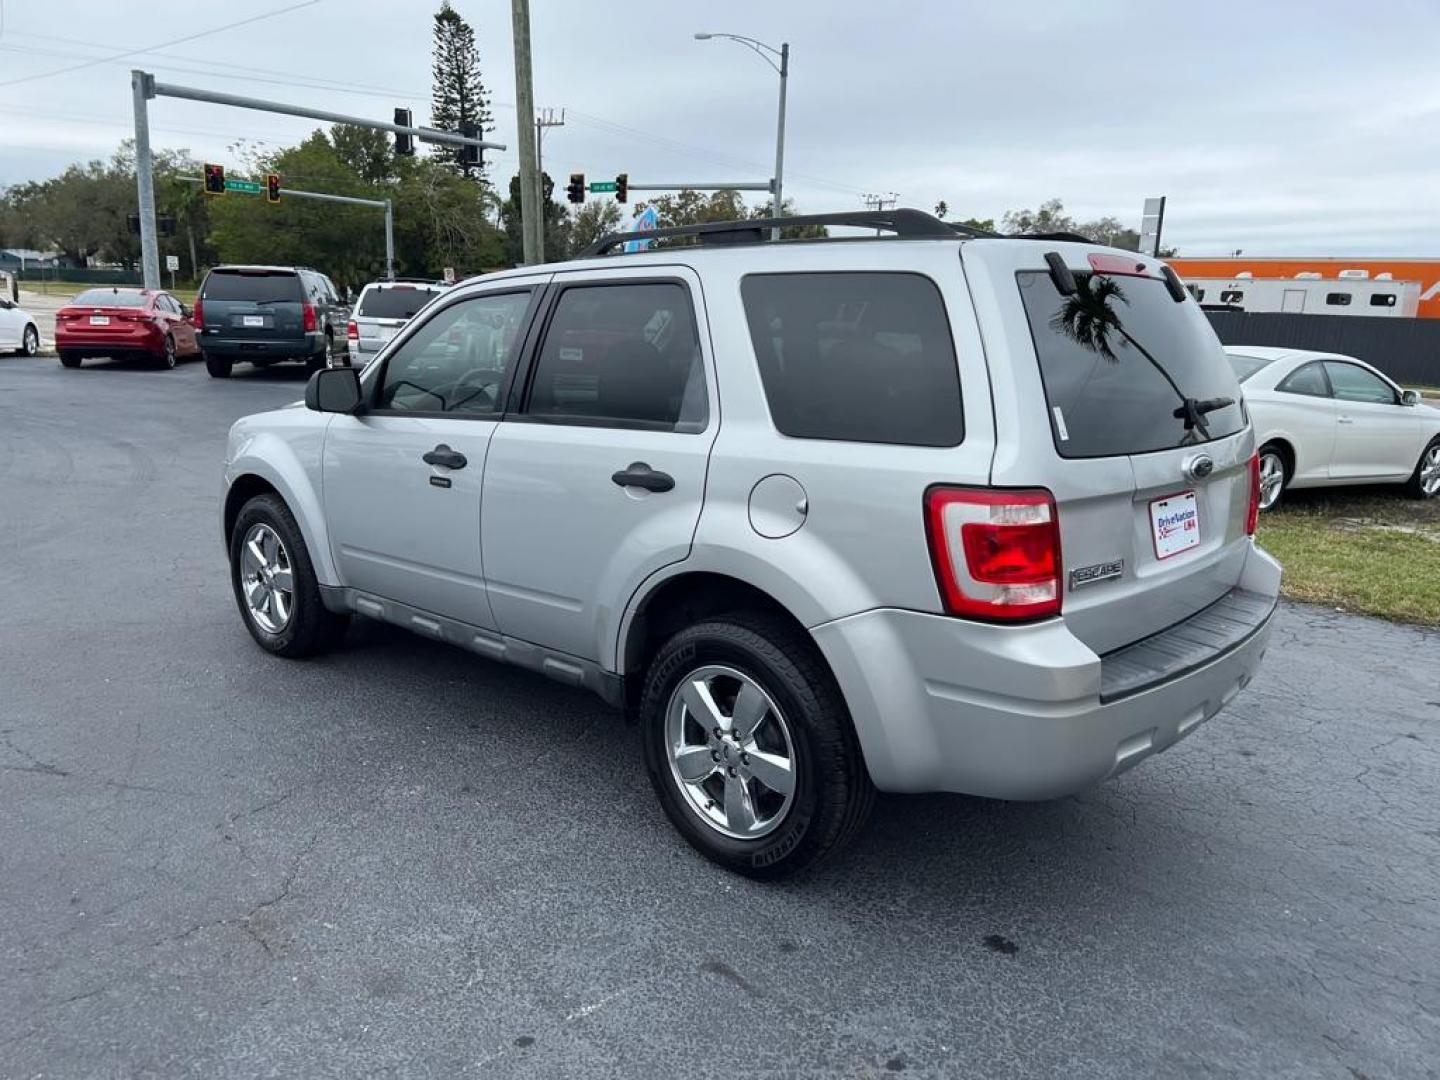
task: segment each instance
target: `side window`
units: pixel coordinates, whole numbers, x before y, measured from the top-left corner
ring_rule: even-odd
[[[1243,290],[1222,290],[1219,298],[1221,304],[1238,304],[1243,302],[1244,296]]]
[[[486,415],[501,411],[500,394],[506,376],[513,365],[526,310],[532,297],[529,290],[479,296],[457,302],[432,315],[389,357],[381,374],[375,408],[397,412],[432,412]]]
[[[1326,302],[1327,306],[1349,306],[1352,301],[1352,295],[1348,293],[1338,292],[1327,293]]]
[[[1377,307],[1391,308],[1396,306],[1396,294],[1390,293],[1376,293],[1371,295],[1369,302],[1370,306]]]
[[[704,371],[689,291],[679,283],[595,284],[568,287],[560,294],[536,360],[525,411],[536,419],[686,432],[703,431],[708,417]]]
[[[777,430],[790,437],[923,446],[955,446],[963,440],[963,415],[956,354],[941,294],[931,279],[915,273],[764,273],[743,278],[741,289],[747,321],[771,416]]]
[[[1277,387],[1277,391],[1315,397],[1330,397],[1330,389],[1320,362],[1313,362],[1300,367],[1284,379]]]
[[[1325,361],[1325,367],[1337,399],[1354,402],[1394,405],[1398,403],[1396,393],[1389,384],[1375,374],[1353,364],[1335,361]]]

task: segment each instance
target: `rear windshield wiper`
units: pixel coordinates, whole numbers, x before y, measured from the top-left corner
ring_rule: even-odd
[[[1186,432],[1197,430],[1202,439],[1209,440],[1207,414],[1234,404],[1234,400],[1227,397],[1198,399],[1185,393],[1175,381],[1165,366],[1145,348],[1115,319],[1112,324],[1114,329],[1151,364],[1181,401],[1181,405],[1172,412],[1173,417],[1183,420]],[[1080,293],[1080,287],[1073,273],[1058,252],[1049,252],[1044,256],[1052,283],[1061,296],[1074,296]],[[1167,276],[1166,288],[1177,301],[1184,299],[1183,286],[1178,297]]]

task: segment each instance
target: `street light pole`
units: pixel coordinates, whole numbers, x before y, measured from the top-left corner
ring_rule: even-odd
[[[779,75],[779,98],[777,126],[775,171],[772,179],[773,217],[783,216],[783,171],[789,47],[788,42],[782,42],[779,49],[753,38],[729,33],[698,32],[693,35],[696,40],[728,39],[748,47],[769,64]],[[772,239],[780,239],[780,229],[772,229]],[[778,64],[770,56],[778,57]]]

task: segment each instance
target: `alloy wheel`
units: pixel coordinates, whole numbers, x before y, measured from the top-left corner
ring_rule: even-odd
[[[1285,471],[1283,462],[1279,455],[1272,452],[1267,452],[1261,455],[1259,464],[1260,480],[1260,494],[1259,505],[1262,510],[1270,509],[1276,504],[1283,489],[1285,477]]]
[[[264,631],[271,634],[280,634],[290,622],[294,604],[294,578],[289,554],[282,540],[270,525],[258,522],[248,530],[241,548],[240,584],[251,619]]]
[[[1420,486],[1423,493],[1427,497],[1435,495],[1440,489],[1440,443],[1430,447],[1422,457],[1419,473]]]
[[[780,826],[794,801],[796,789],[796,756],[787,721],[771,696],[753,679],[737,669],[721,665],[707,665],[691,671],[680,680],[670,698],[665,715],[665,746],[672,776],[689,809],[704,825],[729,838],[751,840],[766,836]]]
[[[22,343],[22,350],[25,356],[33,356],[37,354],[39,350],[39,342],[37,330],[32,326],[25,328]]]
[[[167,368],[174,368],[176,364],[176,353],[175,344],[172,338],[167,337],[165,340],[162,358],[163,365]]]

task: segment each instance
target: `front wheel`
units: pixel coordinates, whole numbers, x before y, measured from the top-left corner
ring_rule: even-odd
[[[232,372],[233,364],[229,359],[206,354],[205,359],[206,369],[211,377],[218,378],[229,378]]]
[[[1407,492],[1413,497],[1423,499],[1433,498],[1440,493],[1440,436],[1431,441],[1422,454],[1407,487]]]
[[[683,629],[663,645],[648,668],[640,712],[646,763],[653,785],[668,816],[687,841],[712,860],[747,877],[774,879],[799,872],[841,847],[861,826],[875,795],[843,698],[811,641],[803,633],[768,615],[741,613]]]
[[[1260,486],[1259,509],[1263,511],[1272,509],[1279,503],[1288,482],[1288,471],[1284,456],[1276,446],[1268,445],[1259,450],[1259,472]]]
[[[302,658],[327,650],[339,641],[349,620],[324,608],[314,568],[294,516],[278,495],[266,494],[254,497],[242,507],[230,538],[231,586],[239,609],[252,638],[266,651],[288,658]]]
[[[27,357],[33,357],[39,353],[39,337],[37,328],[32,324],[26,326],[22,336],[21,354]]]

